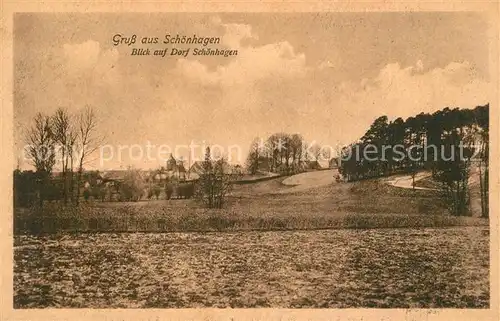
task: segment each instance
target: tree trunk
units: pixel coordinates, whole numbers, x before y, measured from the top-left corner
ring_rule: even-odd
[[[484,180],[482,169],[483,163],[481,159],[479,162],[478,168],[479,172],[480,196],[481,200],[481,216],[484,217],[485,217],[485,212],[484,187],[484,183],[483,178]]]
[[[78,172],[76,184],[76,192],[75,201],[76,205],[79,205],[80,197],[80,187],[81,179],[83,171],[83,165],[81,161],[78,170]]]
[[[73,165],[73,161],[74,161],[72,153],[71,152],[70,161],[70,183],[69,187],[70,186],[69,190],[71,198],[70,196],[70,199],[73,204],[74,202],[74,178]]]
[[[62,154],[61,158],[62,166],[62,190],[64,203],[66,206],[67,202],[67,192],[66,188],[67,184],[66,173],[66,166],[65,161],[66,157],[65,152],[65,146],[63,146],[62,149]]]
[[[488,142],[483,142],[484,146],[483,150],[484,150],[483,154],[484,170],[483,178],[480,177],[480,181],[482,181],[482,188],[481,195],[482,203],[484,207],[484,212],[483,210],[482,214],[484,218],[488,218],[489,216],[489,162],[488,164],[489,157],[488,159],[489,147]],[[484,179],[484,181],[481,180]]]

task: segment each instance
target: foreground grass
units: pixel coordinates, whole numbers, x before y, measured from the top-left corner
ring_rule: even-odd
[[[279,232],[124,234],[107,233],[103,234],[35,236],[15,236],[14,259],[14,304],[16,308],[64,307],[93,308],[133,308],[227,307],[338,308],[376,307],[385,308],[487,308],[489,304],[489,229],[477,226],[445,229],[412,229],[336,230]]]
[[[242,213],[233,213],[229,211],[192,211],[172,213],[168,209],[157,207],[147,217],[136,213],[137,207],[125,207],[120,209],[119,215],[113,211],[91,209],[86,211],[81,211],[82,215],[68,215],[41,217],[38,225],[29,227],[36,234],[73,232],[71,233],[86,232],[174,232],[241,231],[260,230],[264,231],[283,230],[336,229],[355,228],[359,229],[380,228],[409,228],[464,226],[487,226],[489,221],[474,218],[439,215],[369,214],[332,213],[326,213],[309,217],[303,213],[286,215],[263,215],[259,217]]]

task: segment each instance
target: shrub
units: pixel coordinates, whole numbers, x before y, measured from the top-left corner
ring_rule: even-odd
[[[156,185],[153,188],[153,195],[157,198],[155,199],[159,199],[161,192],[161,187]]]
[[[119,191],[121,200],[124,201],[139,201],[143,193],[144,187],[144,182],[138,170],[132,169],[130,167],[125,175],[123,182],[120,185]]]
[[[174,189],[174,187],[172,183],[167,183],[165,187],[166,199],[170,199],[173,193]]]
[[[85,189],[83,192],[83,196],[86,201],[88,201],[90,197],[91,194],[89,189]]]
[[[192,197],[194,194],[194,184],[192,183],[180,183],[177,187],[177,194],[179,198],[184,198],[188,199]]]
[[[231,192],[234,182],[242,175],[235,172],[224,158],[215,161],[211,159],[209,146],[207,147],[205,155],[205,160],[203,163],[203,169],[198,182],[198,188],[196,192],[197,199],[202,203],[209,208],[215,208],[222,209],[226,203],[227,195]]]
[[[94,199],[98,199],[104,202],[106,197],[107,191],[107,189],[105,185],[103,184],[97,186],[92,189],[92,197],[93,195]]]

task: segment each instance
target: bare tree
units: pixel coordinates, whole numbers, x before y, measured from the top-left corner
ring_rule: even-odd
[[[326,146],[321,148],[320,149],[320,155],[322,160],[327,160],[329,161],[332,157],[332,150],[330,148],[326,148]]]
[[[275,172],[277,169],[281,164],[281,156],[282,142],[279,132],[268,137],[268,138],[266,142],[267,149],[270,156],[271,162],[271,171]]]
[[[61,166],[63,185],[63,194],[64,202],[67,203],[70,190],[70,185],[72,185],[72,174],[68,175],[69,170],[73,167],[70,162],[73,158],[74,145],[76,140],[76,132],[75,132],[71,122],[71,117],[65,109],[59,107],[52,119],[54,138],[59,150],[61,159]]]
[[[226,160],[222,158],[216,161],[213,161],[210,155],[210,148],[207,147],[205,155],[205,159],[203,165],[203,172],[200,176],[198,189],[196,195],[197,198],[209,208],[223,208],[228,194],[229,194],[233,186],[233,182],[239,177],[239,174],[232,172]]]
[[[97,119],[92,107],[87,107],[78,117],[76,146],[77,145],[79,151],[78,158],[78,170],[76,188],[77,189],[75,198],[77,204],[79,203],[81,178],[83,173],[83,167],[88,161],[89,156],[95,152],[99,147],[100,143],[102,142],[102,138],[97,136]]]
[[[317,144],[315,143],[313,143],[307,147],[308,150],[314,158],[314,160],[318,161],[320,154],[321,156],[322,151],[321,147]]]
[[[292,156],[290,145],[291,139],[289,134],[281,132],[270,135],[266,142],[266,148],[270,154],[271,164],[271,171],[277,172],[281,172],[285,171],[288,172],[289,166],[290,157]]]
[[[292,141],[291,136],[287,134],[282,134],[282,140],[283,144],[282,149],[282,158],[284,158],[285,167],[284,171],[285,169],[286,174],[290,174],[290,160],[292,157],[292,147],[291,149]]]
[[[39,184],[38,189],[41,206],[43,203],[43,190],[52,171],[55,164],[55,142],[50,117],[44,115],[39,112],[34,119],[34,125],[28,129],[25,139],[27,145],[25,151],[30,163],[35,167]]]
[[[75,149],[78,136],[76,129],[73,127],[70,133],[70,135],[68,141],[68,146],[69,168],[70,192],[72,202],[75,196],[74,190],[75,184],[74,173],[75,155],[76,151]]]

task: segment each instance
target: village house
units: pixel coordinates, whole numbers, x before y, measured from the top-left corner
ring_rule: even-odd
[[[166,163],[166,173],[169,178],[176,178],[180,180],[181,181],[186,180],[186,170],[184,166],[184,162],[181,160],[177,160],[173,157],[172,153]]]

